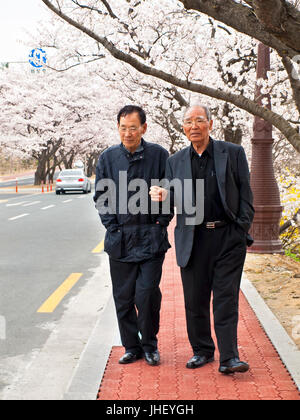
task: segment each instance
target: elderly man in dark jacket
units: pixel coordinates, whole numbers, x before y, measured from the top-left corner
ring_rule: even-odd
[[[96,192],[94,197],[103,225],[107,228],[104,244],[104,250],[109,254],[110,269],[112,281],[114,298],[122,343],[125,348],[125,353],[118,363],[125,364],[130,363],[144,356],[146,361],[150,365],[155,365],[159,363],[160,357],[157,347],[157,336],[159,329],[159,318],[161,302],[161,294],[159,286],[165,254],[170,246],[167,233],[167,226],[172,215],[163,216],[160,207],[153,208],[149,194],[150,187],[164,178],[166,161],[169,153],[159,145],[147,142],[142,137],[147,130],[146,115],[140,107],[130,105],[121,109],[117,118],[121,143],[109,148],[102,153],[99,159],[96,172]]]

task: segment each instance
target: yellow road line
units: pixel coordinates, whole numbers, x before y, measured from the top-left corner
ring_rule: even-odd
[[[94,247],[94,250],[92,252],[93,254],[100,253],[104,250],[104,241],[103,239],[95,249]]]
[[[77,282],[80,278],[82,275],[82,273],[72,273],[56,290],[43,304],[38,310],[37,312],[40,313],[52,313],[61,301],[65,296]]]

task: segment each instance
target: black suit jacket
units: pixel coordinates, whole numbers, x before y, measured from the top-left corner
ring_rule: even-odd
[[[226,214],[228,218],[241,227],[247,237],[247,243],[249,247],[254,241],[248,233],[254,216],[253,199],[250,183],[249,169],[245,153],[243,147],[232,143],[221,141],[212,140],[213,144],[215,169],[218,186],[222,203]],[[187,225],[186,220],[192,216],[185,213],[185,207],[183,202],[185,193],[184,179],[188,180],[192,180],[192,172],[190,154],[190,148],[188,147],[168,158],[166,166],[166,178],[170,181],[176,179],[180,180],[182,185],[182,193],[176,195],[176,187],[170,187],[170,191],[171,199],[175,206],[179,206],[182,210],[180,214],[177,214],[177,224],[175,230],[175,241],[177,262],[179,266],[184,267],[187,265],[192,251],[194,235],[195,225]],[[195,204],[194,192],[190,198],[192,206]]]

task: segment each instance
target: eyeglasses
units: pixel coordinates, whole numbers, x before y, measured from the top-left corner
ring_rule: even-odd
[[[123,127],[119,127],[119,131],[122,133],[126,133],[128,129],[129,133],[135,133],[139,130],[138,129],[137,127],[128,127],[130,128]]]
[[[198,118],[191,120],[190,119],[184,120],[183,124],[187,127],[193,127],[191,126],[195,123],[196,126],[200,126],[202,124],[206,122],[208,122],[208,120],[202,117],[198,117]]]

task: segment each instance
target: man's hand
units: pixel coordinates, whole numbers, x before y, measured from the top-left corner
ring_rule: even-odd
[[[167,198],[168,192],[166,189],[156,186],[152,186],[149,193],[151,197],[151,200],[156,202],[163,201]]]

